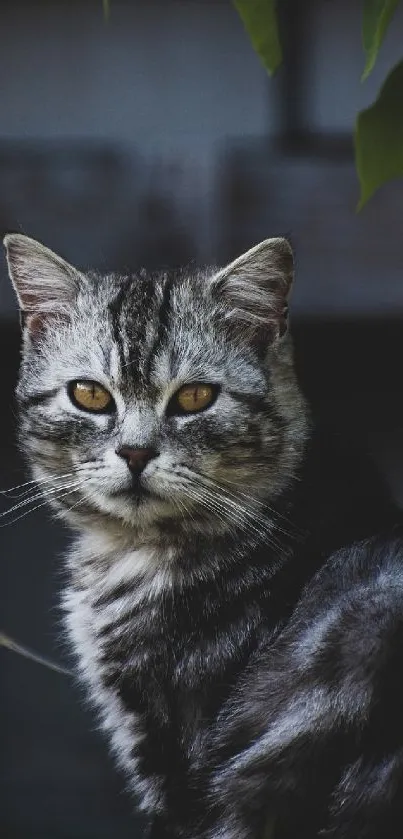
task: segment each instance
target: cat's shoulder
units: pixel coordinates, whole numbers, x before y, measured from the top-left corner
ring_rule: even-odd
[[[399,525],[389,531],[345,547],[331,556],[305,589],[289,627],[299,659],[305,668],[317,670],[318,677],[331,680],[338,679],[347,674],[357,682],[361,673],[361,682],[368,684],[385,660],[396,654],[400,657],[403,647],[403,527]]]
[[[353,543],[342,548],[331,555],[317,575],[316,584],[323,585],[336,585],[338,589],[352,590],[356,586],[374,583],[380,588],[387,587],[391,585],[398,588],[403,587],[403,524],[399,523],[394,526],[375,535]]]

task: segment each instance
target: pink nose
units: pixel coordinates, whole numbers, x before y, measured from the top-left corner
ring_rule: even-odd
[[[134,448],[126,446],[122,446],[116,453],[125,460],[131,472],[140,473],[145,467],[150,460],[156,457],[158,453],[153,448]]]

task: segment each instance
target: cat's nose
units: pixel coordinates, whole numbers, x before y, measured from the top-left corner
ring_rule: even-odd
[[[151,459],[155,458],[158,454],[156,450],[151,448],[134,448],[127,446],[123,446],[117,450],[117,454],[125,460],[129,468],[132,473],[140,473]]]

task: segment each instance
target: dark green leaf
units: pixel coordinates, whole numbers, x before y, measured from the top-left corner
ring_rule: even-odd
[[[238,11],[251,40],[253,47],[261,59],[265,67],[270,74],[273,74],[281,62],[282,58],[282,52],[279,37],[276,13],[276,0],[233,0],[235,6]]]
[[[376,61],[377,55],[389,24],[398,4],[399,0],[364,0],[362,26],[362,34],[364,49],[366,53],[366,62],[362,78],[363,81],[369,74],[373,68]]]
[[[403,176],[403,60],[392,69],[373,105],[358,115],[355,132],[355,143],[356,165],[361,187],[361,194],[358,209],[362,207],[379,187],[390,179]]]

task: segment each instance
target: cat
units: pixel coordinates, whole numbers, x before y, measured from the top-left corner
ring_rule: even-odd
[[[288,300],[293,278],[293,253],[286,239],[267,239],[224,268],[123,276],[83,273],[40,244],[18,233],[4,238],[10,277],[17,295],[23,322],[22,362],[18,386],[19,439],[41,493],[75,534],[66,559],[68,582],[62,598],[66,625],[80,673],[115,757],[150,824],[151,839],[260,839],[268,825],[276,839],[299,837],[398,837],[403,797],[403,681],[399,672],[403,611],[403,533],[397,511],[385,492],[372,493],[370,480],[357,464],[350,482],[338,449],[323,445],[298,382],[288,321]],[[361,495],[364,474],[366,501],[364,513]]]

